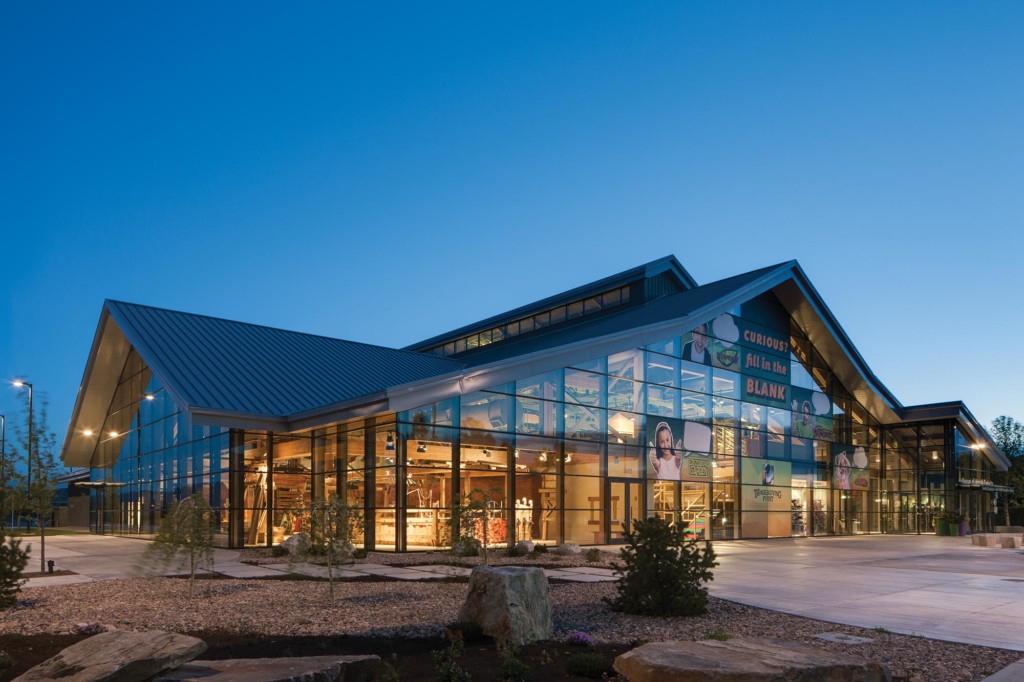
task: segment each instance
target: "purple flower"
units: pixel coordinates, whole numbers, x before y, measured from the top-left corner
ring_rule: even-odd
[[[597,643],[594,637],[587,633],[582,631],[572,631],[566,640],[568,644],[579,646],[594,647]]]

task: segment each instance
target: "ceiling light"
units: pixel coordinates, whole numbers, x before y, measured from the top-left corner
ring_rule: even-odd
[[[425,444],[423,443],[419,443],[416,451],[419,453],[425,453],[427,449]]]
[[[94,433],[91,429],[86,429],[83,431],[83,435],[87,437],[91,437]]]
[[[144,397],[147,401],[151,401],[155,400],[155,395],[151,393],[147,393]]]
[[[120,434],[116,431],[110,431],[109,434],[110,437],[118,437]]]
[[[394,451],[396,448],[393,433],[389,431],[386,438],[385,445],[385,451]]]
[[[543,462],[547,462],[548,461],[548,457],[547,453],[542,451],[539,455],[539,461]]]
[[[487,457],[491,457],[491,451],[487,448],[486,447],[482,449],[482,454]]]

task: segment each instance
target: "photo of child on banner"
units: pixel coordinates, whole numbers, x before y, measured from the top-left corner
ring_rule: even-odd
[[[867,490],[869,486],[869,465],[866,450],[862,447],[858,447],[849,453],[849,446],[844,446],[840,444],[834,444],[834,451],[838,451],[833,457],[833,484],[836,489],[843,490]]]
[[[648,419],[647,438],[649,449],[650,476],[659,480],[688,481],[710,481],[712,477],[711,454],[711,428],[704,424],[669,418]]]
[[[832,403],[826,394],[795,386],[792,389],[792,435],[797,438],[808,439],[831,440],[833,436]]]

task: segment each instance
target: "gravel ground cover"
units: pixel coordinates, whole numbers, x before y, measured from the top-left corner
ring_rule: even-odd
[[[23,592],[17,606],[3,613],[0,635],[53,636],[79,632],[83,624],[100,624],[107,628],[134,630],[164,629],[187,633],[218,632],[252,638],[349,635],[398,638],[436,637],[443,634],[445,624],[454,621],[466,591],[465,582],[336,582],[334,605],[329,603],[327,582],[313,581],[208,579],[199,582],[194,600],[187,599],[187,579],[134,578],[31,589]],[[556,639],[565,639],[573,631],[582,629],[603,643],[753,636],[782,637],[877,660],[888,665],[901,678],[915,682],[978,681],[1020,658],[1022,653],[939,641],[821,622],[711,598],[709,615],[698,618],[646,618],[610,612],[601,599],[614,594],[614,583],[553,584],[551,588]],[[874,639],[871,644],[849,645],[825,642],[813,636],[825,632],[838,632]],[[395,649],[401,654],[400,638]]]
[[[600,551],[598,561],[589,561],[585,552],[578,554],[561,555],[554,552],[538,553],[531,552],[521,556],[508,556],[503,548],[489,551],[488,565],[506,565],[552,567],[588,566],[610,568],[619,558],[618,553]],[[455,565],[469,567],[484,564],[482,557],[456,557],[449,552],[434,551],[398,554],[382,552],[369,552],[365,559],[353,559],[350,563],[357,565],[367,563],[394,566],[443,565]],[[271,555],[270,550],[248,548],[240,551],[239,561],[246,564],[262,565],[285,564],[296,559],[287,556],[275,557]],[[326,563],[325,559],[317,557],[302,557],[303,561],[321,564]]]

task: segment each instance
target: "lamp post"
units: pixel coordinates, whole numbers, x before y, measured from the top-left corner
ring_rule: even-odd
[[[15,380],[12,385],[16,388],[20,388],[27,387],[29,392],[28,402],[29,406],[28,421],[28,437],[27,470],[26,496],[30,495],[32,474],[32,458],[34,437],[33,424],[33,384],[22,380]]]
[[[6,497],[7,484],[6,471],[6,420],[5,415],[0,414],[0,477],[2,481],[3,488],[2,493],[3,498]],[[3,526],[2,516],[4,504],[7,500],[0,498],[0,526]]]

